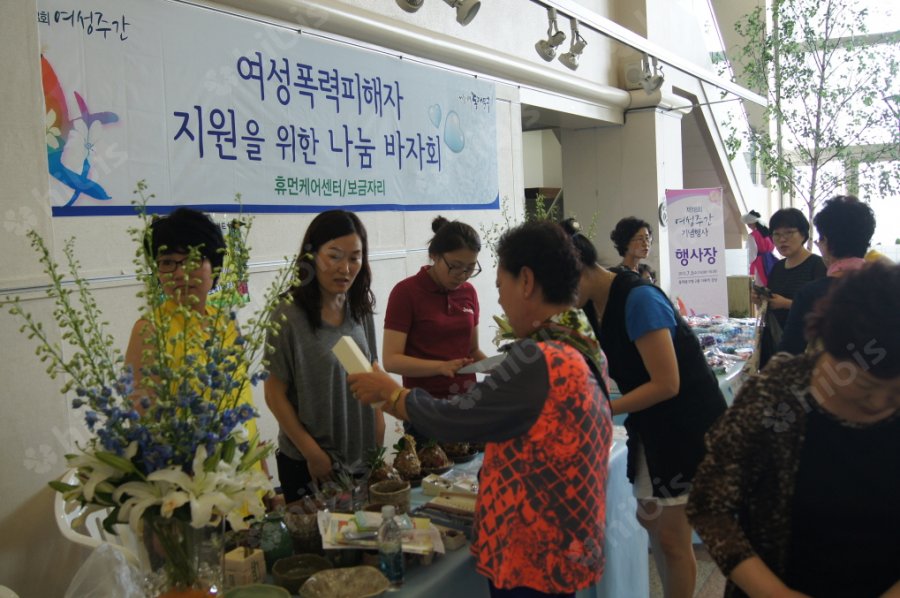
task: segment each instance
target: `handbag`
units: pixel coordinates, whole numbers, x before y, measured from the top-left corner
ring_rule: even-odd
[[[771,346],[776,347],[780,344],[783,331],[782,327],[775,316],[769,309],[769,304],[768,300],[764,298],[762,302],[759,314],[756,321],[756,325],[753,351],[741,371],[741,378],[757,373],[760,368],[760,362],[763,343],[767,334],[773,345]]]

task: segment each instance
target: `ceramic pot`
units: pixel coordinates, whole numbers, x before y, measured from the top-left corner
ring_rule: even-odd
[[[385,505],[394,505],[398,514],[403,514],[408,512],[410,504],[410,484],[406,481],[399,481],[387,480],[372,485],[369,489],[369,502]]]

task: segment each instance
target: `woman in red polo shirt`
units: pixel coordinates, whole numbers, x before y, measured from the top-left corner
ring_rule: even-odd
[[[480,238],[472,227],[459,221],[450,222],[439,215],[432,223],[434,234],[428,248],[432,265],[422,267],[418,273],[398,283],[391,292],[386,309],[383,348],[383,365],[387,371],[402,375],[404,386],[423,388],[433,396],[443,398],[466,391],[475,381],[475,374],[456,374],[463,365],[486,358],[478,345],[479,304],[475,288],[467,281],[482,272],[477,257],[481,248]]]

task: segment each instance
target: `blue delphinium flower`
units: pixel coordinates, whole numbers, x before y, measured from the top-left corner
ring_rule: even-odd
[[[90,410],[85,413],[85,421],[87,425],[89,430],[93,432],[94,428],[97,423],[99,418],[97,412]]]

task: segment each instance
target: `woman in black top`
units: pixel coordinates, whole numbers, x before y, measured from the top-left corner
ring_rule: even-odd
[[[773,238],[779,253],[785,258],[776,263],[768,277],[768,287],[773,294],[768,300],[769,317],[764,330],[761,346],[760,369],[766,364],[776,350],[795,295],[801,288],[812,281],[826,276],[826,267],[822,258],[806,249],[805,244],[809,238],[809,222],[800,210],[793,208],[786,208],[773,213],[770,222]],[[761,297],[755,296],[754,300],[759,303]]]
[[[612,402],[613,414],[628,413],[625,426],[628,431],[628,476],[634,485],[634,493],[638,501],[637,520],[648,532],[668,598],[692,597],[695,582],[696,568],[685,508],[694,473],[704,453],[703,434],[727,408],[717,380],[707,364],[697,338],[663,292],[631,270],[614,272],[598,266],[596,250],[590,240],[579,232],[577,222],[570,218],[562,224],[569,233],[584,265],[579,286],[579,304],[583,305],[607,358],[610,376],[616,381],[622,396]]]

